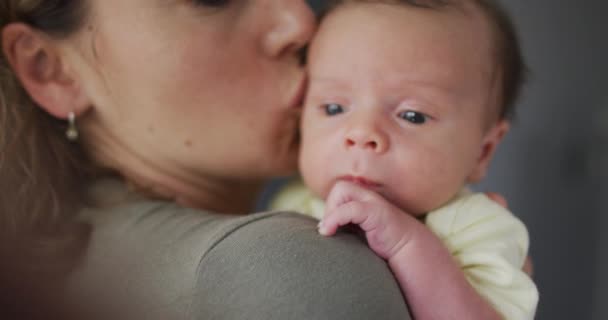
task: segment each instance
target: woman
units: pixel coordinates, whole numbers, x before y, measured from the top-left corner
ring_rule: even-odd
[[[295,171],[298,111],[305,81],[298,53],[310,38],[316,22],[304,0],[254,0],[232,1],[204,0],[4,0],[0,5],[3,56],[0,62],[0,191],[1,258],[5,262],[0,280],[30,299],[70,301],[70,311],[85,318],[208,319],[328,319],[407,318],[407,308],[387,267],[354,236],[345,234],[327,241],[318,236],[313,222],[297,215],[269,213],[248,215],[264,181]]]

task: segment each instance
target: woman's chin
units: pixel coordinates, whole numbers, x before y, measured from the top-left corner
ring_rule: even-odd
[[[284,176],[293,175],[297,173],[298,169],[298,162],[300,147],[300,138],[299,134],[295,134],[286,148],[281,154],[274,159],[275,163],[276,172],[275,176]]]
[[[290,154],[288,158],[281,164],[277,166],[277,170],[275,176],[276,177],[282,177],[286,176],[295,175],[298,171],[298,165],[297,167],[298,161],[297,162],[298,156],[297,152],[293,153],[295,154]]]

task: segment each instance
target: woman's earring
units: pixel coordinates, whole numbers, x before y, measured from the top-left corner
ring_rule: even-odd
[[[74,112],[70,112],[68,115],[68,127],[65,134],[66,134],[67,139],[71,141],[75,141],[79,138],[79,133],[76,126],[76,117]]]

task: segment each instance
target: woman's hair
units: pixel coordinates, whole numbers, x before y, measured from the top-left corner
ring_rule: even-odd
[[[59,279],[71,269],[86,247],[90,228],[86,224],[76,221],[76,213],[85,204],[84,183],[93,176],[94,171],[79,144],[68,141],[65,136],[66,123],[52,117],[35,103],[24,89],[13,72],[5,55],[1,52],[0,60],[0,302],[10,296],[17,300],[24,295],[30,299],[32,293],[43,292],[53,279]],[[1,0],[0,5],[0,31],[12,23],[24,23],[54,38],[66,37],[80,28],[84,21],[86,9],[85,0]]]

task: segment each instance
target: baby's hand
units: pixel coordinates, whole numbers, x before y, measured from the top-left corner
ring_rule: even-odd
[[[354,183],[339,180],[332,189],[326,201],[325,215],[319,224],[319,231],[322,235],[329,236],[333,235],[339,227],[349,224],[356,224],[365,232],[368,244],[373,251],[384,259],[389,260],[412,240],[416,238],[421,232],[425,232],[424,225],[413,217],[393,205],[381,196],[375,192],[364,188]]]
[[[325,236],[333,235],[339,227],[352,223],[358,225],[365,233],[370,248],[381,257],[386,259],[401,288],[416,319],[497,319],[501,318],[495,309],[470,285],[460,267],[442,242],[425,226],[412,216],[396,207],[375,192],[352,183],[340,181],[332,189],[326,201],[326,211],[318,231]]]

